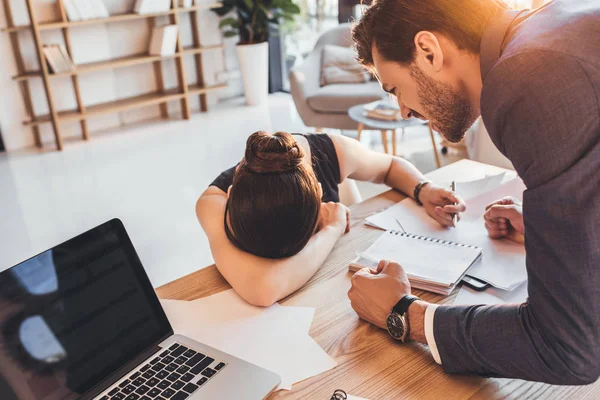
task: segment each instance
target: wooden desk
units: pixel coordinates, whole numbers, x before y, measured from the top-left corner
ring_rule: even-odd
[[[567,399],[600,398],[600,381],[593,385],[581,387],[564,387],[506,379],[486,379],[474,376],[447,375],[434,361],[427,347],[417,343],[398,344],[384,331],[360,320],[351,308],[347,293],[351,285],[348,264],[358,251],[364,251],[382,232],[365,226],[363,222],[367,216],[383,210],[404,198],[399,192],[389,191],[351,207],[352,217],[351,232],[341,238],[324,264],[316,274],[302,289],[280,302],[284,305],[316,307],[316,311],[310,334],[338,364],[336,368],[294,385],[293,390],[276,392],[268,399],[297,399],[328,400],[335,389],[343,389],[350,394],[371,399],[449,399],[554,398]],[[157,289],[158,297],[168,299],[191,300],[211,295],[229,289],[229,285],[219,273],[216,267],[212,265]],[[443,180],[450,174],[460,173],[467,180],[473,172],[485,167],[473,162],[462,161],[437,171],[429,176],[435,180]],[[427,292],[415,291],[417,295],[427,301],[439,303],[452,303],[457,291],[447,298]],[[486,173],[494,173],[500,169],[486,166]]]

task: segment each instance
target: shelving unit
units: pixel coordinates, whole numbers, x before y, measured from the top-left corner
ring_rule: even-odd
[[[180,101],[183,118],[190,119],[189,96],[199,96],[201,111],[208,111],[206,93],[225,88],[226,84],[206,86],[202,70],[202,55],[205,51],[223,49],[223,45],[211,46],[201,46],[198,22],[198,11],[221,6],[221,2],[208,5],[197,5],[187,8],[176,7],[177,1],[173,1],[170,10],[161,13],[143,14],[132,13],[112,15],[106,18],[69,22],[61,0],[57,0],[56,5],[61,21],[39,23],[32,5],[32,0],[25,0],[30,18],[30,25],[15,25],[9,0],[2,0],[4,7],[8,26],[1,30],[10,34],[11,44],[15,57],[18,74],[12,78],[20,85],[29,119],[23,122],[32,129],[36,146],[43,147],[39,126],[48,123],[52,124],[57,150],[63,150],[63,143],[60,128],[60,123],[79,121],[83,140],[89,140],[87,124],[88,117],[120,112],[137,108],[158,105],[162,118],[168,118],[167,102]],[[144,53],[96,62],[76,65],[75,71],[54,74],[49,72],[42,47],[41,30],[61,30],[67,51],[71,56],[72,50],[69,28],[91,25],[146,19],[151,32],[159,17],[168,16],[170,24],[180,25],[179,20],[181,13],[190,13],[191,19],[193,46],[185,49],[181,43],[181,35],[179,31],[175,54],[166,56],[154,56]],[[114,101],[86,106],[82,100],[79,83],[79,75],[102,70],[115,69],[153,63],[157,91]],[[51,81],[60,77],[71,77],[78,108],[71,110],[56,110],[53,99]],[[20,47],[18,33],[27,30],[32,32],[36,49],[36,54],[40,69],[32,71],[26,69]],[[42,78],[49,111],[47,115],[35,115],[32,102],[29,80]],[[163,80],[162,60],[173,59],[176,65],[178,87],[166,90]],[[189,84],[186,78],[183,55],[193,55],[195,59],[197,84]]]

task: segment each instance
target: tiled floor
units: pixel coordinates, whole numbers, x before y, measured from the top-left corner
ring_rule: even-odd
[[[124,128],[120,131],[93,135],[89,143],[73,142],[62,152],[32,150],[0,156],[0,264],[1,270],[116,216],[123,220],[154,285],[158,286],[212,263],[208,243],[196,219],[194,209],[196,200],[211,181],[223,170],[235,164],[242,156],[247,136],[256,130],[302,132],[310,131],[302,123],[288,94],[275,94],[270,97],[269,104],[262,107],[244,107],[242,99],[219,105],[206,114],[196,114],[191,121],[169,121]],[[435,168],[427,128],[410,128],[398,148],[425,173]],[[381,150],[378,132],[363,135],[363,143]],[[377,185],[363,184],[359,188],[365,198],[386,189]],[[447,164],[458,159],[458,154],[442,157]],[[351,136],[356,132],[343,132]]]

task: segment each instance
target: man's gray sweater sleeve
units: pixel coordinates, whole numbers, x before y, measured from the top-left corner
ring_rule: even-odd
[[[434,336],[444,369],[451,373],[474,373],[547,382],[557,384],[583,384],[594,382],[600,374],[600,114],[598,88],[600,72],[588,67],[583,61],[547,51],[536,50],[517,54],[500,62],[486,77],[482,97],[482,112],[485,124],[495,144],[512,162],[528,188],[524,194],[524,214],[529,300],[521,305],[474,306],[441,306],[435,311]]]

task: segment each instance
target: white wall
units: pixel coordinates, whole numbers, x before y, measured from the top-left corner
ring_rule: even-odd
[[[149,29],[146,19],[133,21],[85,26],[70,29],[74,61],[79,64],[131,55],[146,51],[149,40]],[[21,124],[27,117],[19,84],[11,79],[17,72],[8,34],[3,32],[0,36],[0,104],[0,122],[7,151],[33,146],[33,136],[30,128]],[[86,106],[155,91],[156,87],[152,63],[132,67],[100,71],[79,76],[79,81],[83,100]],[[222,98],[242,95],[241,81],[227,78],[222,72],[238,70],[234,47],[236,39],[227,39],[225,50],[214,50],[203,54],[203,67],[205,83],[210,85],[226,80],[230,87],[225,90],[209,94],[209,106]],[[93,132],[158,117],[158,106],[134,110],[88,119],[88,130]],[[207,9],[198,13],[201,44],[205,46],[221,44],[223,40],[218,27],[218,16]],[[51,79],[56,109],[60,110],[77,108],[70,77]],[[38,69],[32,34],[28,31],[18,33],[26,68],[33,70]],[[36,114],[41,115],[49,112],[41,78],[29,79]],[[54,0],[34,0],[38,21],[59,20]],[[25,0],[10,0],[16,25],[29,24]],[[135,0],[103,0],[110,13],[124,13],[132,10]],[[174,60],[165,60],[163,64],[164,83],[167,88],[177,86],[177,78]],[[180,16],[182,41],[184,46],[192,45],[190,14],[183,12]],[[64,137],[81,136],[80,123],[65,123],[60,125]],[[194,83],[196,79],[194,57],[189,55],[185,57],[185,70],[188,83]],[[43,43],[63,43],[61,30],[41,32]],[[41,130],[44,143],[53,143],[53,136],[50,124],[43,124]],[[174,114],[180,114],[179,102],[169,103],[169,111]],[[192,110],[199,110],[199,97],[190,97]],[[0,13],[0,26],[6,26],[5,14],[3,9]],[[168,17],[161,17],[160,24],[168,24]],[[212,0],[196,1],[212,4]]]

